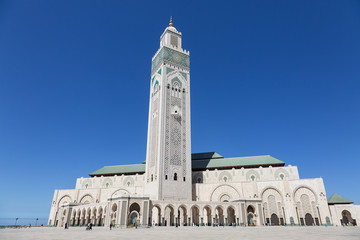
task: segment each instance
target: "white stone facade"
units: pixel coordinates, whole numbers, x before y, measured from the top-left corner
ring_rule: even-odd
[[[333,222],[335,226],[348,225],[355,225],[352,223],[360,223],[360,205],[348,204],[335,204],[337,205],[333,205],[329,206],[333,221]]]
[[[139,175],[129,175],[105,177],[81,178],[77,179],[76,188],[69,190],[56,190],[54,195],[49,224],[55,224],[57,219],[59,227],[66,222],[70,224],[85,224],[91,221],[95,224],[109,225],[112,218],[114,225],[125,225],[128,221],[128,216],[121,217],[121,210],[119,206],[123,204],[128,207],[128,201],[140,204],[140,224],[170,225],[174,223],[192,225],[193,223],[206,225],[216,223],[228,225],[232,223],[241,224],[249,224],[248,219],[249,214],[253,216],[253,222],[257,225],[262,225],[266,223],[281,224],[305,224],[305,214],[311,214],[314,224],[324,225],[331,217],[327,203],[325,188],[321,178],[309,179],[299,179],[297,167],[292,166],[287,167],[221,170],[193,172],[192,201],[182,201],[178,199],[166,200],[150,200],[149,196],[145,194],[145,174]],[[147,219],[142,219],[144,202],[147,202]],[[257,175],[256,179],[251,179],[249,175]],[[180,217],[173,214],[180,211]],[[284,174],[283,180],[280,177],[280,173]],[[115,211],[113,209],[114,202],[116,206]],[[248,211],[249,205],[253,209]]]
[[[190,71],[189,52],[181,48],[182,36],[171,24],[164,32],[160,40],[160,48],[153,58],[150,86],[149,116],[146,163],[145,170],[134,174],[123,172],[77,179],[75,189],[55,190],[49,218],[49,224],[61,227],[66,223],[73,226],[82,226],[91,223],[97,226],[110,226],[125,227],[132,224],[161,226],[186,225],[282,225],[339,225],[345,210],[351,213],[352,218],[359,222],[360,206],[350,205],[340,205],[328,206],[324,184],[322,178],[300,179],[297,166],[273,166],[267,165],[252,167],[241,167],[237,166],[220,169],[192,170],[190,115]]]

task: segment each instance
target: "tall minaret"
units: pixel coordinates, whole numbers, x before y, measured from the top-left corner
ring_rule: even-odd
[[[182,39],[181,33],[177,31],[170,18],[170,23],[163,33],[160,38],[160,47],[152,59],[148,128],[146,167],[146,178],[145,193],[149,195],[152,200],[191,200],[192,193],[191,176],[192,172],[191,165],[191,140],[190,117],[190,67],[189,52],[182,49],[181,45]]]

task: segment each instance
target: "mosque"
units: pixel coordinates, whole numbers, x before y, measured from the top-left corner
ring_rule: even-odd
[[[143,226],[258,226],[271,225],[356,225],[360,220],[360,205],[354,205],[352,201],[336,194],[327,199],[323,178],[300,179],[297,166],[285,165],[285,162],[268,155],[263,156],[237,157],[227,158],[215,152],[191,154],[190,81],[190,53],[182,48],[182,34],[173,26],[172,19],[160,38],[160,47],[152,59],[149,107],[146,161],[139,164],[129,165],[106,166],[89,174],[90,178],[77,178],[75,189],[55,190],[51,207],[48,224],[63,227],[66,222],[70,226],[83,226],[91,223],[95,226],[112,226],[116,227]]]

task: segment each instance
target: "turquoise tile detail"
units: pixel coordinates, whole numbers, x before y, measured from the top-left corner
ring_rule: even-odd
[[[175,82],[177,82],[181,88],[182,86],[182,84],[180,80],[176,77],[171,80],[172,84]]]
[[[180,52],[171,49],[166,47],[163,47],[152,62],[152,66],[151,75],[158,68],[163,61],[166,61],[180,66],[186,68],[190,69],[190,60],[189,56]]]
[[[166,74],[170,74],[169,73],[174,71],[174,69],[168,68],[166,68]]]
[[[182,72],[179,73],[187,80],[187,74]]]
[[[153,87],[154,90],[157,84],[158,85],[160,84],[158,83],[160,82],[156,81]]]

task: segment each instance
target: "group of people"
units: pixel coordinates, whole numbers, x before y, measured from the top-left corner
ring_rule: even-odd
[[[91,223],[90,222],[87,226],[86,230],[92,230],[92,228],[93,224]],[[65,223],[64,228],[64,229],[68,229],[69,227],[68,223]]]
[[[87,226],[86,230],[92,230],[92,228],[93,224],[91,223],[90,222]]]

